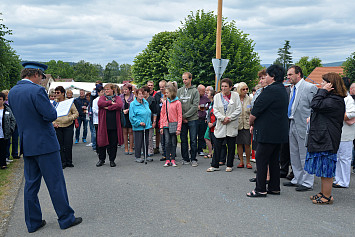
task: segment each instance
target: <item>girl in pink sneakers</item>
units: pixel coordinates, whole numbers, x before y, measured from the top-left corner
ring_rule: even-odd
[[[160,133],[165,137],[166,155],[166,162],[163,167],[167,167],[170,165],[176,168],[175,157],[176,155],[177,137],[180,134],[182,122],[182,110],[181,103],[176,95],[177,95],[177,88],[174,83],[168,81],[166,88],[166,93],[167,99],[163,105],[161,109],[160,120]]]

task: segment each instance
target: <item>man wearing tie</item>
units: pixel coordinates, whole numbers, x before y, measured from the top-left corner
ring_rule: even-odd
[[[28,232],[33,233],[42,227],[47,223],[42,218],[42,213],[38,197],[42,176],[46,184],[55,210],[58,217],[58,221],[61,229],[66,229],[81,223],[83,218],[75,218],[73,209],[69,206],[69,202],[62,168],[59,145],[52,122],[57,119],[57,113],[50,101],[44,88],[38,85],[42,78],[45,78],[44,71],[48,66],[35,62],[26,62],[22,65],[26,68],[22,70],[21,75],[22,80],[17,83],[10,91],[9,96],[9,104],[13,112],[18,126],[21,143],[21,149],[23,153],[25,182],[24,193],[24,198],[25,220],[27,226]]]
[[[294,178],[289,182],[284,182],[283,186],[295,186],[297,191],[307,191],[313,189],[314,176],[307,173],[304,169],[307,149],[306,150],[305,142],[307,126],[307,118],[310,117],[311,111],[310,104],[317,91],[317,87],[303,79],[302,69],[298,66],[293,65],[288,70],[287,77],[292,85],[288,110],[288,116],[290,120],[289,139],[291,164],[294,174]]]

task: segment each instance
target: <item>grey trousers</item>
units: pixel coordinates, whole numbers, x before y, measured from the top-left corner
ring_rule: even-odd
[[[149,133],[149,129],[145,130],[145,139],[143,136],[144,132],[143,130],[139,131],[133,131],[134,135],[135,153],[135,158],[141,158],[142,148],[143,150],[143,154],[145,151],[147,155],[148,153]],[[145,149],[144,148],[145,145]],[[145,141],[145,144],[144,143]]]
[[[291,164],[294,175],[294,178],[290,181],[294,184],[302,185],[308,187],[313,187],[314,179],[314,175],[312,175],[305,171],[304,169],[306,157],[307,149],[305,145],[305,139],[302,139],[299,135],[299,131],[297,131],[294,120],[291,120],[290,125],[289,135],[290,155]],[[301,131],[304,132],[306,131]]]

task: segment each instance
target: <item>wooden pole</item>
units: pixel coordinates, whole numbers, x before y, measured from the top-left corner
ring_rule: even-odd
[[[218,0],[218,7],[217,24],[216,42],[216,59],[221,59],[221,41],[222,23],[222,0]],[[217,82],[217,76],[215,79],[215,83],[216,91],[219,92],[220,90],[220,83]]]

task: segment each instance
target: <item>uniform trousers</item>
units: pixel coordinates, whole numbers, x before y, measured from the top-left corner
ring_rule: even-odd
[[[353,142],[351,141],[341,141],[340,144],[337,154],[337,157],[336,170],[334,183],[339,185],[343,187],[349,187],[350,182],[351,170],[352,152],[353,146]]]
[[[53,206],[58,217],[60,228],[64,229],[70,226],[75,220],[73,209],[70,207],[67,192],[66,185],[63,173],[59,151],[55,152],[36,156],[24,156],[24,173],[25,177],[24,198],[25,221],[29,232],[35,231],[42,224],[42,213],[38,197],[38,193],[41,185],[41,179],[43,178],[46,184]]]
[[[292,168],[294,174],[294,178],[291,181],[291,183],[305,186],[306,187],[312,188],[313,187],[314,179],[314,175],[309,174],[309,173],[304,170],[305,163],[307,150],[305,144],[305,139],[300,138],[299,132],[296,128],[296,126],[294,120],[291,120],[290,125],[289,139],[290,149],[290,157]]]

